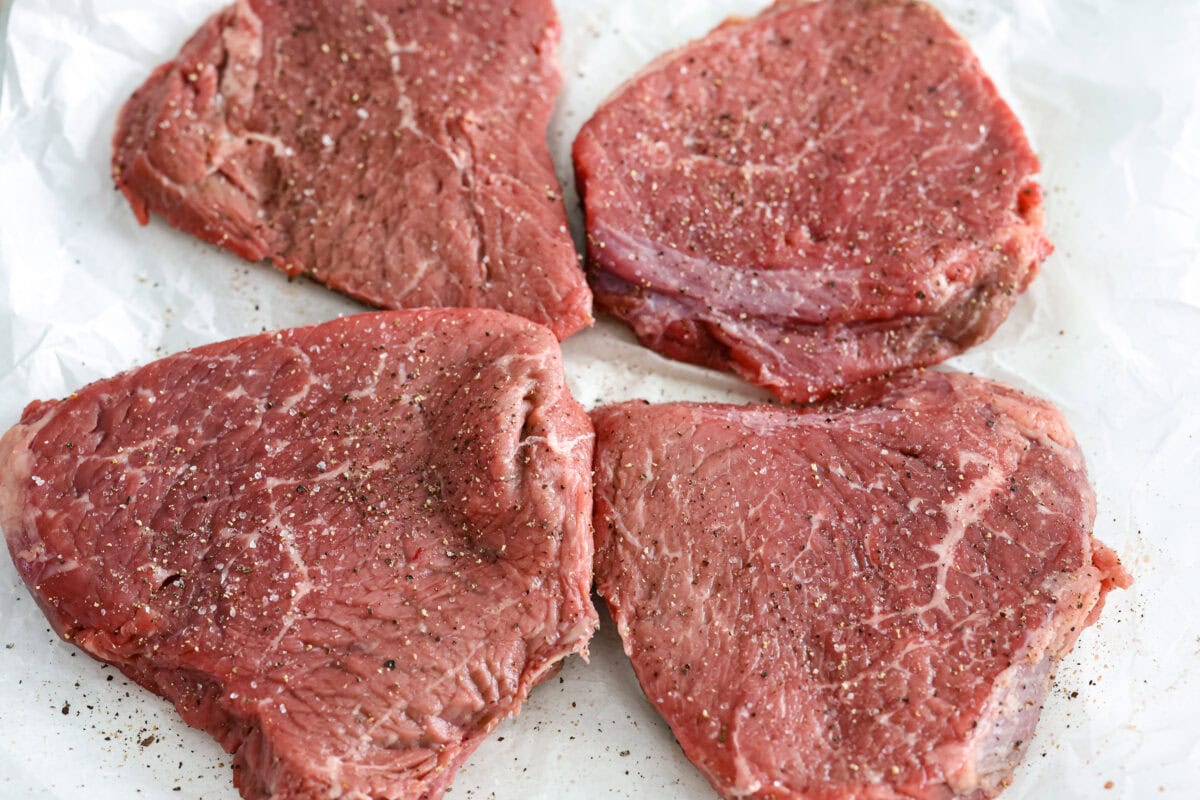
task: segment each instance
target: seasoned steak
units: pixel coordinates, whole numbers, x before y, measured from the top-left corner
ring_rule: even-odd
[[[732,371],[790,401],[812,401],[865,378],[943,360],[992,335],[1052,248],[1042,233],[1042,193],[1034,178],[1039,164],[1018,122],[967,45],[930,6],[906,0],[781,1],[753,20],[728,22],[703,39],[661,57],[604,103],[575,140],[574,161],[586,212],[589,263],[598,305],[628,322],[644,344],[670,357]]]
[[[278,800],[439,798],[463,761],[500,720],[516,712],[530,690],[569,654],[584,651],[597,622],[591,602],[590,467],[593,436],[587,417],[566,390],[557,343],[546,329],[505,313],[454,310],[366,314],[311,327],[247,337],[184,352],[82,389],[65,400],[33,403],[0,442],[0,522],[17,569],[59,635],[174,703],[186,722],[210,732],[233,756],[234,779],[244,798]]]
[[[561,81],[553,58],[560,29],[550,0],[458,2],[368,0],[359,3],[299,0],[240,0],[205,23],[174,60],[159,67],[123,107],[114,139],[113,178],[143,224],[153,211],[174,226],[252,260],[268,259],[288,274],[304,274],[373,305],[385,307],[454,306],[500,308],[542,323],[563,338],[590,323],[590,296],[568,232],[561,195],[545,142],[546,125]]]
[[[593,411],[596,433],[596,584],[612,613],[647,697],[667,720],[687,755],[723,797],[803,800],[991,798],[1006,786],[1032,735],[1053,672],[1085,626],[1097,620],[1108,590],[1130,583],[1115,554],[1090,536],[1095,508],[1082,457],[1062,418],[1050,405],[1000,385],[958,374],[931,374],[901,378],[870,407],[813,413],[770,407],[626,403]]]

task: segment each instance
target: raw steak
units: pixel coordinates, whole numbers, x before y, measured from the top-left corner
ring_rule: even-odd
[[[457,310],[366,314],[313,327],[243,338],[188,351],[87,387],[61,401],[33,403],[0,443],[0,518],[15,565],[57,632],[174,703],[187,723],[205,729],[233,754],[234,780],[244,797],[278,800],[438,798],[472,749],[569,653],[583,652],[597,622],[591,602],[590,465],[593,437],[586,415],[566,391],[557,343],[545,328],[499,312]]]
[[[646,695],[669,723],[687,755],[724,797],[800,800],[990,798],[1006,786],[1031,737],[1057,663],[1101,610],[1106,592],[1130,581],[1114,553],[1090,536],[1095,507],[1081,455],[1061,416],[1048,404],[995,384],[961,375],[932,374],[901,378],[872,408],[807,414],[773,407],[627,403],[592,412],[597,434],[596,479],[597,586],[607,601]]]
[[[670,357],[735,372],[786,399],[809,402],[866,377],[943,360],[986,338],[996,329],[1052,248],[1042,233],[1042,194],[1033,177],[1039,164],[1015,116],[1000,97],[967,45],[929,5],[903,0],[782,1],[752,20],[728,22],[707,37],[660,58],[603,104],[575,141],[574,160],[587,220],[588,257],[598,304],[630,324],[644,344]]]
[[[176,59],[159,67],[123,108],[114,139],[113,177],[143,224],[154,211],[172,225],[252,260],[269,259],[288,274],[304,274],[366,302],[383,307],[462,306],[502,308],[550,326],[561,339],[590,323],[591,297],[569,236],[559,188],[545,142],[546,127],[560,82],[554,56],[560,29],[550,0],[455,2],[366,0],[358,3],[302,0],[240,0],[203,24]]]

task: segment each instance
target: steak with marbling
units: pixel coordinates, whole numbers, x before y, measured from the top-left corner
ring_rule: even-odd
[[[529,691],[569,654],[583,651],[598,621],[591,603],[591,425],[565,386],[558,346],[548,329],[494,310],[369,313],[307,328],[257,335],[187,351],[84,388],[62,400],[33,403],[0,442],[0,520],[16,567],[56,630],[65,638],[171,701],[188,723],[209,732],[233,755],[234,781],[248,800],[413,800],[440,797],[465,759],[499,721],[516,713]]]
[[[724,797],[781,800],[990,799],[1004,788],[1030,740],[1057,663],[1100,612],[1107,592],[1130,581],[1114,553],[1090,535],[1096,508],[1080,451],[1059,413],[1048,404],[1003,386],[959,374],[931,373],[902,377],[869,407],[808,413],[773,407],[624,403],[592,412],[596,433],[596,578],[647,697],[669,723],[685,752]]]

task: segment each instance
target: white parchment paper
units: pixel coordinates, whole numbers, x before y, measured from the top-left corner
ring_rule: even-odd
[[[1027,126],[1043,159],[1050,235],[1059,249],[995,338],[951,365],[1006,381],[1058,403],[1083,443],[1099,498],[1098,536],[1118,550],[1137,581],[1132,591],[1113,593],[1101,624],[1085,633],[1060,673],[1028,756],[1005,800],[1200,798],[1200,484],[1200,329],[1200,4],[1192,0],[1011,0],[934,0],[972,44]],[[156,220],[143,230],[110,184],[109,141],[118,108],[154,66],[170,57],[221,0],[18,0],[9,11],[0,99],[0,429],[10,426],[30,399],[62,396],[83,384],[176,350],[259,330],[314,322],[362,309],[350,300],[197,242]],[[207,736],[184,726],[169,706],[54,638],[5,557],[0,559],[0,798],[125,800],[133,797],[234,800],[227,757]],[[592,648],[591,665],[573,659],[559,677],[535,691],[520,717],[501,726],[458,776],[450,798],[712,798],[644,699],[607,619]],[[561,56],[567,83],[549,133],[561,178],[570,184],[569,144],[602,97],[662,50],[702,34],[731,13],[754,14],[763,0],[558,0],[566,31]],[[622,326],[604,321],[565,344],[572,387],[585,405],[639,396],[651,399],[754,399],[762,395],[727,377],[667,361],[637,347]]]

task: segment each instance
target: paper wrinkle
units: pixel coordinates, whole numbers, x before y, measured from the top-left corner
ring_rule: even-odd
[[[1082,444],[1098,497],[1097,535],[1119,552],[1137,583],[1112,595],[1099,625],[1086,633],[1062,667],[1028,756],[1005,800],[1193,798],[1200,783],[1200,580],[1200,539],[1193,532],[1200,515],[1200,358],[1200,17],[1194,0],[1162,0],[1152,8],[1123,0],[1015,0],[1011,3],[934,0],[969,41],[1026,126],[1042,160],[1049,235],[1058,249],[994,338],[951,363],[1053,400],[1063,410]],[[260,330],[312,323],[363,307],[307,280],[293,280],[173,231],[159,220],[142,229],[110,183],[110,141],[118,108],[154,67],[171,56],[222,0],[19,0],[9,9],[0,102],[0,431],[15,422],[27,401],[64,395],[86,383],[177,350]],[[150,798],[235,799],[227,757],[205,734],[187,728],[168,705],[55,639],[6,557],[0,560],[0,788],[0,795],[51,800]],[[460,773],[450,797],[701,798],[713,796],[643,697],[610,621],[605,617],[588,666],[573,658],[557,678],[535,691],[520,717],[501,726]],[[564,86],[548,135],[578,243],[583,233],[569,157],[572,138],[600,101],[664,50],[702,35],[731,14],[753,15],[764,0],[682,0],[675,2],[560,0]],[[639,347],[624,325],[605,319],[563,344],[570,386],[585,406],[625,399],[753,401],[767,396],[734,378],[668,360]]]

